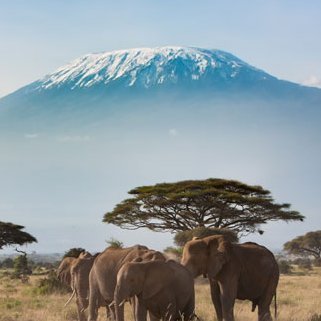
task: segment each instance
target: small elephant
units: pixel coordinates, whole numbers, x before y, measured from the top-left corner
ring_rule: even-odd
[[[78,258],[71,257],[67,257],[63,259],[59,266],[57,270],[57,276],[60,281],[65,284],[71,287],[73,291],[71,296],[65,305],[69,304],[74,296],[76,297],[77,310],[78,314],[78,321],[86,321],[87,319],[85,312],[88,306],[89,286],[89,274],[96,257],[98,254],[94,256],[87,252],[83,252],[79,254]],[[98,305],[102,306],[107,306],[100,296]],[[107,317],[109,314],[109,309],[110,308],[106,307],[107,311]]]
[[[235,299],[246,300],[252,301],[252,312],[258,305],[258,321],[271,321],[270,305],[274,295],[275,296],[279,278],[279,272],[278,265],[273,254],[266,248],[255,243],[250,242],[241,244],[234,244],[225,239],[224,236],[210,236],[202,239],[194,239],[186,243],[184,247],[182,260],[181,263],[196,277],[203,274],[207,276],[210,282],[212,299],[216,312],[218,321],[234,321],[234,315],[233,311]]]
[[[148,310],[157,318],[168,321],[183,320],[189,320],[194,317],[195,301],[193,276],[185,267],[174,261],[171,260],[167,261],[132,262],[124,264],[117,274],[117,284],[114,295],[114,299],[116,310],[116,321],[123,321],[123,316],[120,312],[120,308],[124,302],[135,296],[137,297],[140,306]],[[138,312],[136,321],[145,321],[147,316]]]
[[[56,273],[57,277],[61,283],[62,283],[70,287],[71,289],[71,270],[72,264],[78,259],[74,257],[65,257],[61,262],[58,267]]]

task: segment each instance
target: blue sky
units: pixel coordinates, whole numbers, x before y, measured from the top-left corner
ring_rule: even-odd
[[[222,49],[231,52],[246,61],[278,77],[296,82],[321,86],[321,44],[319,40],[321,28],[321,2],[317,0],[302,1],[294,0],[254,0],[224,1],[206,0],[202,1],[164,0],[85,1],[79,0],[62,1],[36,0],[2,1],[0,11],[0,97],[54,70],[61,65],[79,56],[91,52],[137,47],[171,45],[187,45]]]

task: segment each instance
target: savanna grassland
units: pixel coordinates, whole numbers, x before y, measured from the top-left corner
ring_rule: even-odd
[[[68,300],[69,294],[51,294],[47,295],[42,293],[37,286],[39,279],[45,276],[31,276],[29,283],[23,283],[17,279],[12,279],[7,276],[1,276],[0,283],[0,321],[52,321],[77,320],[76,306],[74,301],[64,309],[64,303]],[[314,268],[313,271],[309,271],[304,274],[297,272],[292,275],[282,275],[279,284],[277,297],[278,307],[278,321],[321,321],[321,268]],[[209,287],[205,280],[200,279],[196,283],[196,312],[201,319],[205,321],[215,321],[213,306],[210,299]],[[238,301],[235,308],[236,321],[251,321],[257,320],[257,313],[251,313],[251,303],[246,301],[242,302]],[[126,319],[132,321],[133,319],[130,308],[126,306]],[[104,309],[100,309],[99,317],[99,321],[106,320]],[[271,312],[274,313],[273,307]]]

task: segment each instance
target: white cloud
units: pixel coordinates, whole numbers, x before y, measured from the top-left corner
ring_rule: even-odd
[[[39,134],[37,133],[28,133],[23,136],[27,139],[35,139],[39,137]]]
[[[319,78],[313,75],[310,76],[310,77],[303,81],[303,84],[307,86],[316,87],[317,87],[321,88],[321,78]]]
[[[57,140],[60,142],[67,142],[65,143],[72,142],[70,143],[77,142],[89,142],[91,140],[90,136],[86,135],[85,136],[75,135],[64,135],[66,136],[61,136],[57,137]]]
[[[169,135],[172,136],[177,136],[178,134],[178,133],[177,129],[173,128],[169,130]]]

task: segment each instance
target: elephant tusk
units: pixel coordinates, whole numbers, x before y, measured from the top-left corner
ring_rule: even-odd
[[[113,301],[108,305],[111,309],[112,308],[116,305],[115,301]],[[118,306],[120,307],[126,303],[124,302],[128,301],[125,299],[119,303]]]
[[[65,304],[64,307],[66,307],[71,301],[75,295],[76,293],[75,288],[72,293],[72,294],[68,300]]]
[[[110,307],[108,308],[113,308],[114,304],[115,306],[115,301],[112,301],[108,306]]]
[[[119,305],[120,307],[125,304],[126,300],[125,299],[121,302],[120,303]]]

